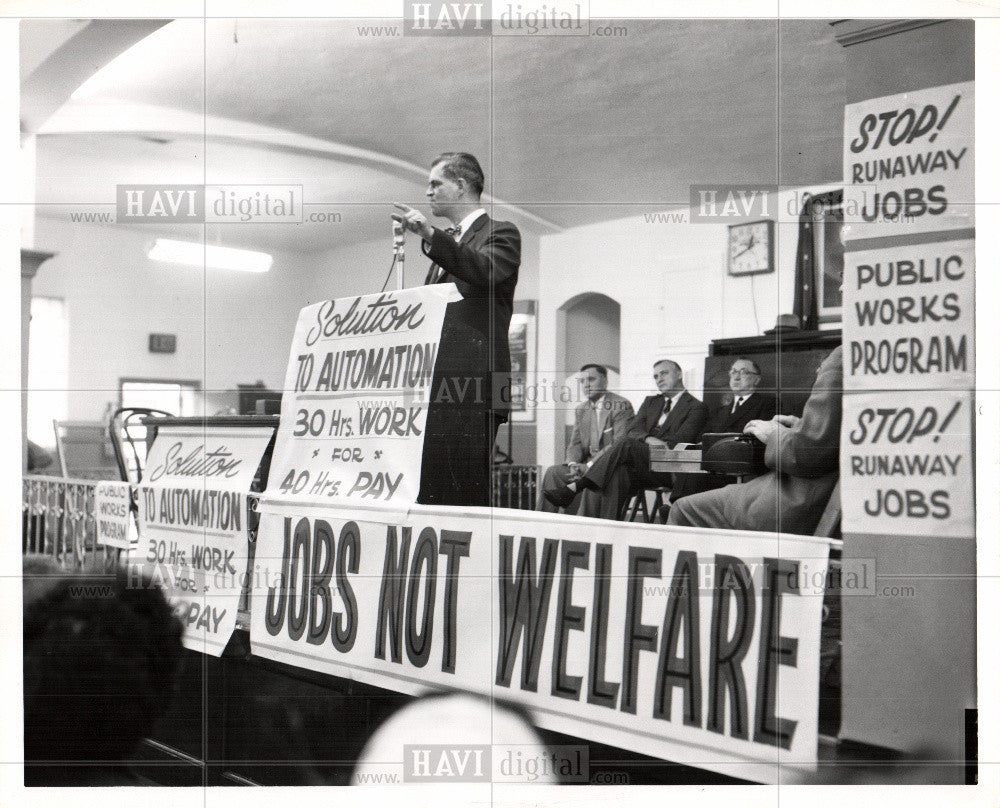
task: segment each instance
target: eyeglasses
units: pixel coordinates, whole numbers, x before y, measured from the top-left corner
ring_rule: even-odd
[[[761,375],[751,370],[741,369],[735,370],[729,370],[729,377],[748,376],[756,376]]]

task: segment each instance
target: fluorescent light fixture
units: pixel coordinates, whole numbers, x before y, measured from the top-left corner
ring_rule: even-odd
[[[271,267],[273,260],[272,256],[262,252],[190,242],[158,238],[148,252],[148,257],[153,260],[195,266],[260,273],[267,272]]]

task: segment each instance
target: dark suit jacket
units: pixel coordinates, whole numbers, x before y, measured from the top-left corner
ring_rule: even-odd
[[[775,415],[776,405],[773,396],[752,393],[733,414],[731,404],[721,405],[711,410],[703,433],[711,433],[742,432],[747,423],[752,420],[769,420]],[[735,478],[723,475],[700,473],[675,474],[671,497],[672,501],[697,493],[716,489],[735,481]]]
[[[435,229],[431,241],[422,243],[423,252],[444,271],[436,283],[455,283],[463,299],[448,305],[439,346],[431,401],[441,401],[437,388],[449,378],[457,379],[460,385],[471,379],[472,383],[457,405],[463,409],[494,410],[501,420],[506,420],[510,405],[510,359],[508,335],[519,268],[521,240],[519,230],[510,222],[492,220],[485,214],[475,220],[459,242],[442,230]]]
[[[692,496],[678,501],[672,508],[668,523],[708,527],[763,531],[779,531],[808,535],[814,531],[838,478],[843,386],[842,348],[838,347],[822,362],[801,419],[795,427],[779,430],[766,445],[765,462],[771,471],[746,483]]]
[[[709,433],[742,432],[747,423],[752,420],[769,420],[774,416],[776,409],[774,397],[758,393],[754,393],[741,404],[735,413],[731,412],[732,404],[721,405],[710,411],[706,426],[703,431]]]
[[[662,414],[665,399],[663,395],[650,396],[645,399],[636,415],[631,420],[625,437],[600,456],[581,479],[580,486],[600,492],[599,514],[604,518],[615,519],[634,486],[670,484],[673,475],[650,472],[650,450],[644,439],[655,436],[672,448],[677,443],[694,443],[702,432],[708,413],[705,405],[685,391],[676,401],[663,425],[658,427],[657,423]]]
[[[641,441],[650,436],[663,440],[672,448],[676,443],[695,443],[702,433],[708,417],[708,410],[705,404],[684,391],[673,406],[662,428],[656,426],[663,409],[665,398],[662,394],[650,396],[645,399],[629,425],[626,436]]]

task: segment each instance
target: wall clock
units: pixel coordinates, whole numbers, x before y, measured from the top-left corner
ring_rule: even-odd
[[[761,220],[730,225],[728,235],[728,273],[732,276],[738,276],[773,272],[774,268],[774,220]]]

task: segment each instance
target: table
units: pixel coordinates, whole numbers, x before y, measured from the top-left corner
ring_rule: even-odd
[[[660,473],[704,473],[701,468],[702,449],[671,449],[665,446],[653,445],[650,449],[650,471]]]

